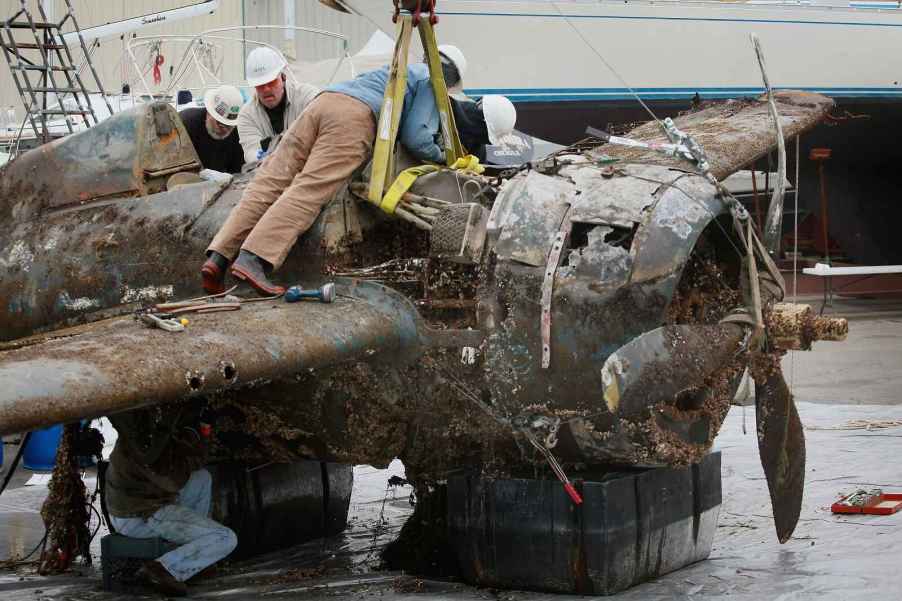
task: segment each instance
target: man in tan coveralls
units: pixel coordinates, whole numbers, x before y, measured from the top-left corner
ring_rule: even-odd
[[[285,288],[271,283],[268,278],[270,271],[280,267],[299,236],[309,228],[323,207],[371,153],[375,137],[376,122],[380,111],[388,78],[388,67],[360,75],[351,81],[332,86],[318,96],[288,130],[272,156],[265,161],[207,250],[208,259],[201,269],[204,289],[211,294],[224,291],[224,277],[230,261],[234,259],[230,272],[236,278],[247,282],[263,295],[282,294]],[[440,123],[427,65],[417,64],[408,67],[407,87],[399,134],[400,141],[414,156],[423,161],[444,162],[444,152],[436,140]]]

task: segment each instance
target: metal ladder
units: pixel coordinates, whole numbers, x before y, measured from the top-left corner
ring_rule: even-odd
[[[78,125],[77,119],[82,119],[86,128],[99,122],[78,69],[74,65],[72,54],[63,37],[62,28],[70,20],[77,36],[98,91],[104,99],[111,115],[113,110],[105,94],[76,20],[70,0],[65,0],[66,12],[60,22],[51,22],[46,14],[42,0],[35,0],[40,17],[36,22],[26,0],[20,0],[21,8],[10,18],[2,22],[2,34],[0,40],[14,81],[24,105],[27,119],[30,123],[37,139],[46,142],[52,138],[48,125],[48,117],[63,116],[69,133],[74,132],[73,125]],[[17,41],[15,31],[31,30],[34,42]],[[75,100],[76,109],[66,108],[64,101],[69,94]],[[55,97],[58,107],[48,108],[49,103]]]

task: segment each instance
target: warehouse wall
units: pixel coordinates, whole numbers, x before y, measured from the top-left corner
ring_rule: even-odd
[[[219,10],[213,14],[145,28],[126,35],[143,38],[165,35],[192,36],[208,29],[243,25],[284,25],[291,11],[286,2],[294,4],[294,18],[297,26],[316,28],[342,34],[348,38],[349,50],[352,54],[364,45],[375,28],[365,20],[328,9],[315,0],[220,0]],[[193,68],[174,84],[175,71],[188,44],[165,41],[158,49],[147,45],[136,47],[136,67],[125,52],[126,41],[115,37],[102,40],[93,53],[93,61],[107,93],[117,93],[128,83],[134,93],[144,89],[139,74],[143,74],[150,90],[155,93],[169,89],[203,87],[204,81]],[[81,29],[147,14],[193,4],[193,0],[144,0],[137,2],[98,0],[71,0]],[[246,39],[265,41],[281,49],[290,58],[307,61],[336,57],[342,45],[336,40],[312,34],[296,34],[293,38],[281,32],[251,30],[245,33]],[[241,43],[242,32],[221,33],[237,40],[232,42],[215,41],[210,63],[217,67],[223,80],[235,83],[243,80],[243,55],[253,46]],[[24,116],[19,96],[4,60],[0,64],[0,126],[5,125],[7,110],[13,107],[19,120]],[[0,0],[0,19],[8,19],[19,9],[20,0]],[[45,0],[45,6],[54,10],[58,21],[65,12],[65,0]],[[157,52],[163,56],[160,85],[153,85],[153,65]],[[18,33],[22,41],[32,37],[29,30]],[[89,75],[84,81],[91,90],[95,87]],[[36,7],[36,0],[28,0],[30,7]],[[80,51],[76,56],[76,63],[80,62]]]

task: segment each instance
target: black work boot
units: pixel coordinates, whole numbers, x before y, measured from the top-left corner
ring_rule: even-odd
[[[258,256],[246,250],[241,250],[238,257],[233,264],[230,271],[233,276],[240,280],[245,281],[253,287],[257,292],[263,296],[272,296],[284,294],[286,288],[271,283],[268,279],[269,264]]]
[[[201,269],[202,281],[203,289],[209,294],[220,294],[225,292],[224,281],[227,269],[229,265],[229,261],[226,257],[215,251],[210,251],[207,259]]]
[[[141,577],[158,591],[168,596],[186,596],[188,592],[187,585],[183,582],[178,581],[164,566],[154,559],[145,563],[139,571],[139,576]]]

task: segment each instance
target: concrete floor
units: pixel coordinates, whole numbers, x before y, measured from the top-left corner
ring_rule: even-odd
[[[798,400],[807,440],[807,474],[802,516],[793,539],[781,546],[775,539],[770,514],[770,503],[757,454],[753,408],[733,407],[715,444],[723,453],[723,502],[717,536],[710,559],[614,596],[620,600],[664,601],[687,599],[865,600],[898,598],[902,580],[898,565],[902,550],[902,515],[842,517],[831,514],[828,507],[838,495],[864,485],[902,493],[902,471],[893,461],[902,454],[902,427],[879,428],[880,423],[902,420],[902,303],[840,301],[830,310],[851,316],[850,337],[845,343],[822,343],[810,352],[795,352],[784,359],[784,370]],[[457,583],[425,581],[410,587],[411,577],[375,571],[380,548],[394,536],[410,512],[407,490],[387,489],[386,479],[403,468],[397,463],[388,471],[357,467],[349,528],[340,536],[303,545],[288,551],[230,566],[220,578],[193,588],[192,597],[241,601],[266,597],[288,599],[365,598],[376,597],[392,599],[412,596],[410,588],[438,599],[561,599],[566,597],[534,593],[486,591]],[[104,594],[99,588],[99,575],[91,568],[78,569],[79,576],[39,577],[26,565],[0,573],[0,600],[134,599],[133,595]],[[38,513],[44,490],[22,487],[24,475],[18,474],[14,486],[0,497],[0,559],[28,552],[43,532]],[[310,577],[298,568],[323,567],[324,576]],[[7,445],[7,462],[14,449]]]
[[[897,405],[902,404],[902,325],[902,313],[894,317],[883,315],[873,318],[852,318],[848,339],[841,343],[820,343],[810,352],[796,352],[787,354],[783,362],[784,374],[792,389],[797,400],[816,403]]]

